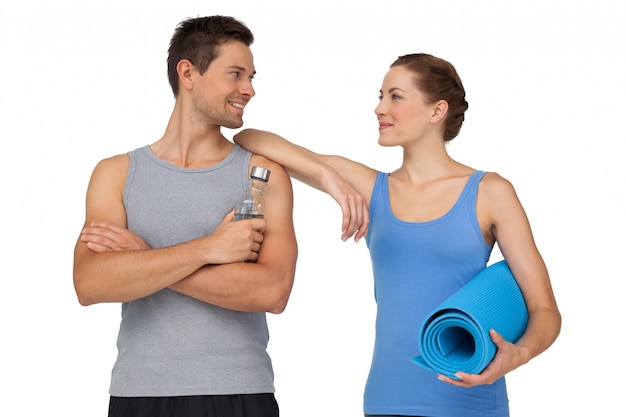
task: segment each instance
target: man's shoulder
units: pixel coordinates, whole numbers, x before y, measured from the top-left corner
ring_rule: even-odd
[[[123,153],[107,157],[99,161],[94,169],[94,173],[98,173],[106,175],[111,175],[120,174],[124,175],[128,170],[130,158],[129,153]]]
[[[99,162],[99,165],[110,165],[127,164],[129,160],[129,153],[124,153],[120,154],[117,154],[112,156],[106,157]]]

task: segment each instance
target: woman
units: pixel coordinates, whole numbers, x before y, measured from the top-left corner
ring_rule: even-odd
[[[479,171],[455,161],[448,155],[445,144],[458,135],[468,106],[463,85],[455,69],[449,62],[427,54],[412,54],[400,57],[393,63],[384,78],[375,112],[379,122],[379,145],[403,147],[403,159],[400,168],[390,173],[384,173],[343,157],[316,154],[269,132],[245,130],[234,137],[236,142],[285,166],[292,176],[331,195],[341,205],[344,215],[344,240],[353,235],[356,241],[365,235],[373,266],[377,306],[376,335],[373,357],[364,395],[364,415],[425,416],[509,416],[504,375],[545,351],[559,335],[561,320],[545,264],[536,246],[526,214],[510,182],[496,173]],[[410,359],[419,354],[418,335],[420,325],[427,314],[486,267],[496,241],[522,291],[527,305],[529,320],[525,333],[514,345],[492,330],[490,335],[497,348],[497,355],[480,374],[457,373],[458,380],[439,375],[440,382],[433,380],[435,374],[412,363]]]

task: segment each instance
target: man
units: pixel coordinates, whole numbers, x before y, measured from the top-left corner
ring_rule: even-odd
[[[285,309],[294,281],[297,247],[292,218],[293,200],[290,178],[280,165],[245,150],[224,137],[220,127],[241,128],[245,106],[255,93],[251,83],[255,70],[250,46],[254,38],[247,26],[232,17],[212,16],[185,20],[178,25],[169,45],[168,76],[176,101],[164,135],[153,144],[100,161],[94,170],[87,190],[85,226],[75,247],[74,284],[81,305],[109,302],[122,302],[122,318],[118,339],[118,356],[112,371],[109,416],[219,416],[278,417],[278,406],[274,397],[272,364],[267,352],[268,334],[265,312],[280,313]],[[271,178],[265,191],[266,217],[233,222],[232,206],[245,185],[254,164],[271,170]]]

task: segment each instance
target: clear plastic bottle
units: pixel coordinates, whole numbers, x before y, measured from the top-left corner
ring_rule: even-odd
[[[264,191],[270,176],[270,171],[264,167],[254,166],[251,171],[247,187],[237,201],[234,207],[234,221],[255,218],[263,218],[265,209]]]

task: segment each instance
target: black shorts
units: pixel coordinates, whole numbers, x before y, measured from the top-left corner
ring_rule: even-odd
[[[108,417],[279,417],[279,409],[274,394],[270,393],[260,394],[218,395],[163,397],[110,397]]]
[[[419,416],[415,416],[397,415],[376,415],[364,414],[364,417],[421,417]]]

